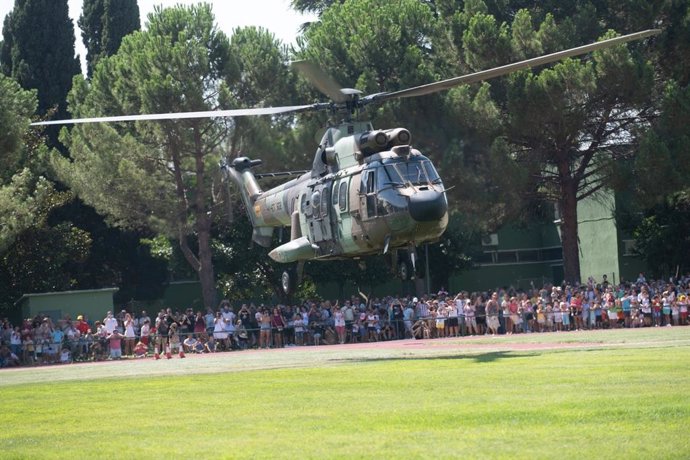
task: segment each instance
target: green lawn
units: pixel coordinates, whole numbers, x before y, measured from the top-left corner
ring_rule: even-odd
[[[487,343],[491,339],[457,340],[457,348],[432,352],[346,350],[336,346],[282,351],[231,353],[197,359],[52,367],[0,373],[0,458],[197,458],[201,457],[256,458],[569,458],[690,458],[690,327],[673,329],[578,334],[583,343],[596,345],[577,350],[510,351],[511,344],[531,343],[541,336],[522,336],[494,339],[499,350],[476,351],[463,348],[463,344]],[[574,333],[541,335],[543,343],[569,342],[578,336]],[[150,376],[146,366],[171,369],[170,375]],[[183,376],[174,372],[175,365],[191,369]],[[61,381],[57,374],[80,376]],[[277,369],[251,370],[263,364]],[[237,363],[250,370],[238,371]],[[208,372],[193,373],[211,366]]]

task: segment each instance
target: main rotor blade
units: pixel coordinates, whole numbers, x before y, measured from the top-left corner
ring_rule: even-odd
[[[345,102],[349,97],[341,91],[342,87],[329,75],[324,72],[316,65],[309,61],[301,60],[299,61],[294,61],[290,64],[296,69],[316,87],[321,92],[329,97],[333,102],[338,103]]]
[[[90,123],[111,122],[137,121],[158,120],[171,120],[204,118],[251,116],[271,115],[278,114],[293,113],[320,108],[318,104],[312,104],[309,105],[257,108],[223,110],[173,113],[148,114],[117,116],[70,119],[36,122],[31,124],[31,126],[61,125]]]
[[[504,75],[512,72],[553,62],[569,57],[581,55],[596,50],[660,34],[660,28],[647,30],[609,39],[554,53],[470,74],[394,92],[377,94],[364,98],[364,102],[378,102],[396,98],[403,98],[421,96],[449,89],[456,86],[482,81]]]

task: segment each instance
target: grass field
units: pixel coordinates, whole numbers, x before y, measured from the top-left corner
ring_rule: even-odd
[[[652,329],[437,340],[228,353],[159,361],[153,360],[72,365],[0,371],[0,458],[443,458],[690,458],[690,328]]]

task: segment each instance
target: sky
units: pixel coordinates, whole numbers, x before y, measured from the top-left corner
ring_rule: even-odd
[[[302,23],[314,20],[314,15],[302,15],[290,8],[290,0],[205,0],[206,3],[212,4],[217,23],[220,29],[230,36],[234,28],[253,25],[262,27],[274,33],[276,37],[286,43],[294,43],[295,39],[299,32],[299,28]],[[82,67],[85,72],[85,61],[86,51],[81,40],[81,33],[77,25],[77,21],[82,9],[82,0],[68,0],[69,12],[74,24],[76,39],[76,53],[82,58]],[[199,3],[199,0],[138,0],[139,9],[143,28],[148,14],[152,12],[155,5],[172,6],[179,4],[192,4]],[[12,9],[14,5],[14,0],[0,0],[0,34],[2,30],[2,20]]]

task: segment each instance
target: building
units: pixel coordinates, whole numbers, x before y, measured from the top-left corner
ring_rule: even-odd
[[[563,280],[563,256],[560,237],[560,216],[555,212],[553,220],[534,224],[524,228],[508,225],[496,232],[485,236],[482,240],[482,253],[475,268],[451,278],[450,287],[451,292],[462,290],[484,290],[500,286],[512,286],[518,289],[529,289],[532,285],[541,286],[546,283],[560,284]],[[609,193],[599,193],[578,203],[578,229],[580,246],[580,281],[587,281],[590,277],[600,282],[605,274],[610,282],[617,283],[621,280],[634,280],[639,272],[646,271],[644,262],[633,253],[633,240],[621,232],[615,222],[616,197]]]

